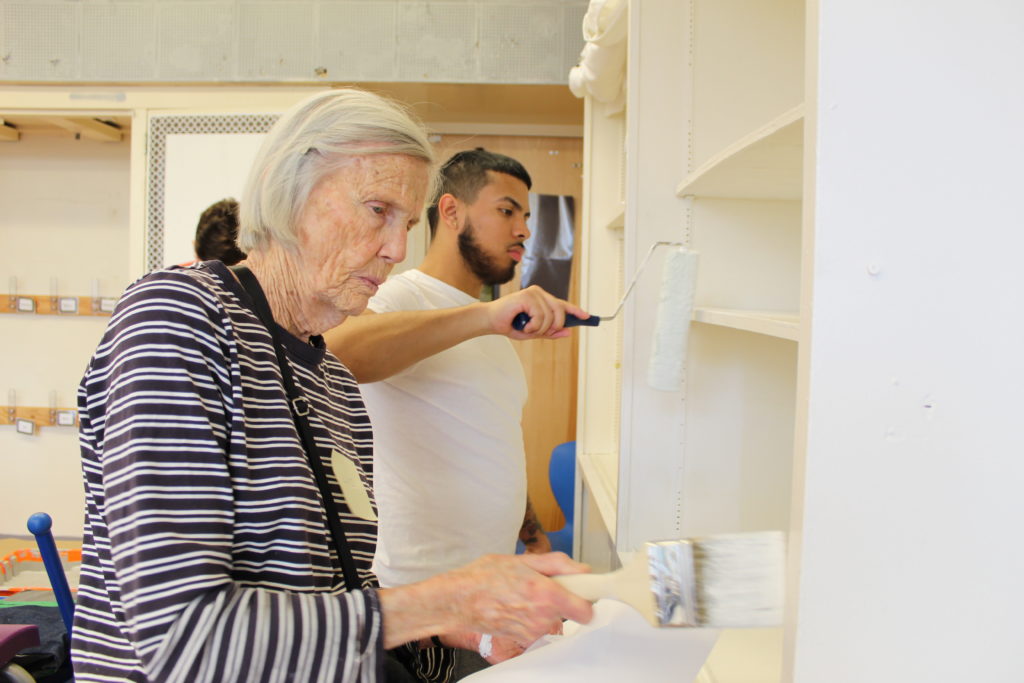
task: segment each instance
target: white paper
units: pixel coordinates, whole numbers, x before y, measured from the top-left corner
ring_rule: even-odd
[[[621,683],[625,681],[670,681],[677,683],[694,680],[707,659],[718,638],[718,630],[686,628],[658,628],[651,625],[632,608],[616,601],[602,600],[595,603],[593,620],[587,625],[579,625],[567,621],[564,636],[548,636],[536,643],[523,655],[467,677],[465,681],[473,683],[561,683],[576,681],[590,683]]]

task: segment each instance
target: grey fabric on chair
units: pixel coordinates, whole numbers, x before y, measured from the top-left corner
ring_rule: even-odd
[[[14,660],[38,681],[54,675],[68,662],[69,641],[58,607],[43,605],[26,604],[0,608],[0,625],[34,625],[37,629],[36,645],[22,647]]]
[[[26,624],[0,624],[0,681],[9,681],[13,682],[33,680],[30,674],[23,668],[19,658],[21,652],[37,646],[39,642],[39,631],[37,626]]]

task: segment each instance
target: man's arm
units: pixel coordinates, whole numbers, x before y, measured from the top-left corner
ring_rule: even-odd
[[[461,342],[487,333],[486,315],[480,303],[445,309],[389,312],[378,314],[368,310],[359,316],[347,318],[344,322],[324,335],[327,346],[349,369],[360,383],[381,381],[425,358],[445,350]]]
[[[524,543],[526,553],[545,553],[551,551],[551,544],[538,519],[529,498],[527,498],[526,509],[523,523],[519,535],[519,540]]]
[[[502,334],[514,339],[557,338],[571,334],[563,326],[566,312],[581,318],[590,317],[582,309],[552,296],[539,287],[533,286],[492,301],[445,309],[389,312],[376,314],[370,311],[348,319],[324,335],[328,347],[349,369],[360,383],[381,381],[420,361],[469,339],[488,334]],[[523,331],[514,331],[512,321],[520,312],[526,312],[532,319]]]

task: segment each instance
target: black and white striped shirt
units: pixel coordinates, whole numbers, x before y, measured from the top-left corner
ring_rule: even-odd
[[[350,372],[320,344],[314,347],[281,330],[294,377],[311,406],[311,422],[364,590],[345,592],[319,493],[288,407],[269,333],[250,309],[249,300],[229,271],[217,261],[155,272],[134,283],[123,296],[79,386],[80,434],[87,504],[81,578],[73,632],[72,654],[77,681],[375,681],[383,659],[381,621],[371,566],[376,534],[375,523],[350,515],[330,466],[332,448],[353,461],[372,500],[372,433],[357,385]]]

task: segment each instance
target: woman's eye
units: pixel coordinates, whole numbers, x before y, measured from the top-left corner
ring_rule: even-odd
[[[498,210],[505,216],[508,217],[512,216],[512,212],[513,213],[511,209],[502,208]]]
[[[371,205],[371,209],[375,214],[382,215],[385,213],[385,207],[377,205]]]

